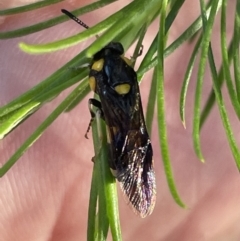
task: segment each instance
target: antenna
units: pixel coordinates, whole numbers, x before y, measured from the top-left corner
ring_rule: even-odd
[[[87,25],[82,21],[75,16],[71,13],[68,11],[64,9],[61,9],[62,13],[63,13],[76,22],[80,25],[87,29],[90,27]]]

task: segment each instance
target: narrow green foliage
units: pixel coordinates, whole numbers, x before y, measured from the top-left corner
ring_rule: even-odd
[[[202,39],[202,37],[201,36],[196,44],[191,56],[190,60],[188,64],[187,69],[185,73],[185,74],[181,91],[180,98],[180,107],[179,105],[180,113],[180,117],[183,124],[184,128],[186,128],[185,117],[185,108],[187,92],[190,79],[195,62],[197,55],[197,54],[199,50]]]
[[[81,81],[78,85],[68,96],[30,136],[0,169],[0,177],[4,175],[33,143],[39,138],[61,113],[71,110],[86,96],[90,89],[87,82],[89,69],[82,66],[90,65],[92,56],[111,41],[121,42],[126,50],[136,42],[135,52],[130,55],[136,58],[149,26],[156,18],[160,17],[160,25],[154,35],[155,37],[148,50],[144,49],[145,55],[137,73],[139,83],[143,78],[144,74],[155,66],[148,102],[146,116],[147,131],[151,134],[154,117],[155,102],[157,109],[158,130],[164,168],[169,188],[176,203],[182,207],[186,207],[177,190],[170,161],[165,115],[166,111],[165,106],[164,74],[164,58],[168,56],[184,43],[198,37],[186,70],[181,89],[179,107],[181,121],[186,129],[185,109],[189,84],[197,57],[199,57],[198,74],[197,73],[193,119],[193,139],[194,147],[197,157],[203,162],[204,158],[201,148],[200,131],[216,102],[232,154],[235,160],[237,167],[240,171],[240,152],[235,139],[221,91],[225,79],[232,105],[238,118],[240,118],[240,72],[239,68],[240,14],[240,1],[236,1],[236,9],[234,21],[234,32],[227,50],[226,28],[227,12],[227,0],[210,0],[206,6],[204,0],[200,0],[201,14],[186,29],[181,35],[166,47],[168,33],[171,32],[171,27],[184,4],[184,0],[143,0],[131,2],[101,22],[86,30],[79,28],[81,32],[73,36],[53,42],[43,44],[29,43],[20,43],[19,47],[25,52],[33,54],[40,54],[60,50],[75,45],[92,37],[99,36],[91,45],[57,71],[30,90],[4,106],[0,107],[0,139],[3,138],[34,113],[69,87]],[[87,241],[106,240],[110,229],[114,241],[122,241],[118,209],[116,182],[110,171],[108,161],[109,156],[106,135],[105,122],[101,120],[97,110],[96,117],[92,125],[95,156],[89,203]],[[0,32],[0,39],[6,39],[24,36],[53,26],[68,20],[67,16],[61,14],[59,9],[59,16],[36,24],[5,32]],[[222,62],[218,72],[214,60],[211,44],[212,30],[216,16],[221,6],[221,44]],[[63,0],[47,0],[11,9],[0,10],[0,16],[23,13],[27,16],[28,11],[44,7]],[[213,88],[203,108],[202,101],[204,77],[207,60],[211,69]],[[75,17],[105,6],[115,1],[113,0],[101,0],[72,11]],[[230,71],[232,67],[234,71],[232,76]]]
[[[146,65],[151,61],[153,57],[157,50],[158,42],[158,35],[157,33],[149,49],[145,55],[143,61],[142,61],[138,71],[138,77],[139,83],[143,76],[143,73],[149,70],[151,68],[143,67]],[[177,15],[177,14],[185,0],[181,0],[175,2],[167,17],[166,18],[165,32],[169,32],[168,31],[170,28]],[[141,70],[144,69],[143,71]],[[160,7],[161,9],[161,6]]]
[[[240,66],[239,54],[240,48],[239,50],[240,34],[240,3],[238,0],[236,3],[236,10],[234,27],[233,46],[233,54],[234,52],[233,58],[234,74],[236,90],[237,97],[239,104],[240,102],[240,70],[239,66]],[[230,64],[230,59],[229,61],[229,66]]]
[[[205,70],[205,68],[207,57],[209,44],[211,36],[212,28],[214,21],[218,8],[219,1],[217,0],[213,0],[212,6],[208,20],[208,21],[205,21],[205,17],[207,20],[207,16],[205,8],[205,3],[201,0],[200,3],[201,3],[201,7],[203,26],[203,34],[201,50],[201,54],[199,66],[198,70],[197,83],[195,94],[194,112],[193,123],[193,137],[194,147],[196,154],[202,163],[203,162],[204,162],[203,154],[202,154],[200,142],[200,124],[201,102],[202,88]]]
[[[77,87],[49,116],[31,135],[14,154],[0,169],[0,177],[2,177],[16,162],[32,144],[40,137],[43,133],[56,119],[78,96],[86,87],[86,82],[82,82]]]
[[[164,50],[164,57],[166,57],[170,55],[172,53],[185,42],[188,40],[190,40],[195,33],[197,33],[202,26],[202,22],[201,17],[198,17],[179,37]],[[155,43],[156,45],[155,41],[157,41],[157,35],[153,42],[153,43],[150,49],[151,49],[149,56],[147,52],[146,56],[147,60],[143,60],[145,64],[141,64],[141,68],[139,68],[138,72],[138,76],[141,77],[142,77],[144,73],[148,71],[157,65],[158,62],[157,57],[156,57],[151,60],[150,60],[154,53]],[[206,11],[206,15],[208,16],[210,12],[211,8],[210,8]]]
[[[223,64],[223,71],[227,86],[230,98],[235,111],[239,119],[240,117],[240,104],[237,97],[237,93],[232,80],[230,70],[230,64],[228,58],[227,48],[226,31],[226,12],[227,2],[228,1],[224,0],[223,1],[221,16],[221,45]],[[234,58],[235,60],[236,62],[236,58]]]
[[[228,119],[227,112],[225,107],[224,102],[222,98],[221,90],[221,86],[218,81],[218,78],[216,69],[213,56],[212,50],[210,47],[208,55],[211,71],[213,79],[213,84],[214,91],[216,98],[221,117],[225,130],[229,143],[230,147],[236,163],[238,170],[240,170],[240,152],[232,132],[230,124]]]
[[[170,191],[175,201],[178,205],[182,207],[186,207],[179,195],[177,191],[173,176],[170,160],[168,147],[167,134],[165,117],[164,96],[164,61],[163,54],[165,46],[166,41],[165,24],[165,17],[167,4],[167,0],[163,0],[162,5],[160,23],[158,42],[158,53],[157,82],[157,107],[158,123],[158,127],[160,143],[163,161],[166,176]]]
[[[22,13],[37,9],[45,7],[59,2],[61,2],[64,0],[43,0],[43,1],[31,3],[31,4],[26,5],[14,8],[7,9],[1,10],[0,11],[0,16],[10,15]]]
[[[94,162],[94,166],[93,168],[91,185],[89,202],[88,213],[88,217],[87,236],[87,241],[94,241],[96,236],[96,229],[97,231],[96,222],[97,205],[98,195],[98,174],[100,170],[99,169],[97,164],[96,166],[96,162]],[[97,153],[97,150],[95,150],[95,153]],[[94,130],[94,126],[92,129]],[[95,147],[96,147],[95,143],[94,146]],[[96,139],[92,140],[95,141],[95,140]]]
[[[201,129],[206,120],[210,113],[215,103],[215,97],[214,90],[212,90],[203,109],[201,114],[200,123],[200,129]],[[219,71],[217,78],[217,80],[220,86],[221,87],[224,82],[223,65],[222,65]],[[228,55],[229,63],[230,63],[233,57],[233,43],[232,40],[228,49]]]
[[[70,19],[61,14],[60,16],[32,25],[15,30],[4,32],[0,32],[0,39],[6,39],[19,37],[31,34],[51,27],[69,20]],[[117,1],[115,0],[109,0],[107,1],[100,1],[92,3],[84,7],[82,7],[73,11],[72,13],[77,16],[82,15],[89,12],[97,9],[106,5],[112,2]],[[35,44],[31,49],[30,45],[21,43],[20,45],[23,50],[27,51],[30,53],[39,53],[38,47],[34,52],[35,47],[34,49]],[[52,46],[50,43],[50,47]],[[53,46],[57,46],[55,45],[53,44]],[[49,52],[51,51],[47,51],[45,52]]]
[[[89,217],[91,213],[91,217],[88,219],[92,221],[89,223],[90,227],[88,231],[88,241],[93,239],[95,234],[98,240],[106,240],[108,228],[110,226],[112,237],[114,241],[122,241],[121,232],[119,219],[118,208],[117,192],[116,187],[116,182],[110,171],[108,163],[108,151],[106,135],[106,129],[105,125],[96,111],[96,120],[93,124],[93,136],[95,153],[96,155],[94,159],[94,165],[97,171],[95,183],[98,187],[97,189],[93,188],[94,194],[94,198],[97,194],[98,198],[98,215],[90,210],[96,210],[96,205],[95,198],[90,204],[95,206],[89,207]],[[96,219],[97,225],[93,224]],[[95,228],[95,230],[92,229]]]
[[[156,100],[157,92],[157,69],[155,66],[154,71],[152,78],[150,91],[148,101],[146,115],[146,124],[149,135],[151,136],[152,130],[152,125],[154,116],[154,112]]]

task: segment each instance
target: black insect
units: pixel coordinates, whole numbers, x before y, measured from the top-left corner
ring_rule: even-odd
[[[154,207],[156,198],[156,189],[155,176],[153,168],[153,154],[151,142],[146,129],[136,72],[131,66],[131,61],[123,56],[124,52],[122,44],[118,42],[111,42],[93,56],[93,60],[90,66],[89,81],[91,89],[100,96],[100,101],[93,99],[89,99],[89,104],[94,106],[100,109],[102,117],[105,121],[107,126],[109,147],[109,164],[112,172],[119,182],[122,189],[135,211],[142,217],[150,215]],[[82,22],[68,12],[66,14],[79,23]],[[90,109],[92,117],[95,116],[92,110]]]

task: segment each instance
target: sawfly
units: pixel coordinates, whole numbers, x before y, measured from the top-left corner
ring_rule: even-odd
[[[125,50],[120,42],[110,42],[93,56],[93,59],[90,65],[89,79],[90,89],[99,95],[100,101],[93,99],[89,99],[90,112],[93,120],[95,114],[90,106],[94,106],[100,110],[102,119],[104,120],[107,126],[107,132],[109,147],[109,165],[112,173],[119,182],[122,190],[136,213],[143,217],[151,214],[155,205],[156,195],[156,191],[155,174],[153,168],[153,152],[151,142],[146,127],[143,112],[138,82],[136,73],[131,66],[131,60],[123,56]],[[87,29],[89,27],[83,22],[66,10],[62,10],[62,12]]]

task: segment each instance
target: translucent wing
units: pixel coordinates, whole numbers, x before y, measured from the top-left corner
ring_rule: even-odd
[[[119,158],[117,163],[116,170],[116,177],[120,183],[121,188],[124,193],[135,211],[138,214],[142,217],[149,215],[152,211],[155,205],[156,197],[156,187],[155,176],[153,168],[152,147],[149,138],[144,145],[140,146],[137,144],[143,143],[138,141],[141,137],[141,132],[131,131],[131,134],[126,137],[125,143],[123,147],[122,154]],[[132,141],[128,138],[134,135],[136,142],[133,149],[129,150],[132,145]]]

